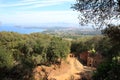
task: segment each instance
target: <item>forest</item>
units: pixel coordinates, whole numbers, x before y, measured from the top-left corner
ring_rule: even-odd
[[[31,69],[38,65],[43,65],[41,64],[48,65],[52,64],[56,62],[59,57],[61,59],[66,58],[67,55],[70,51],[70,45],[69,41],[67,41],[61,38],[51,36],[38,33],[26,34],[21,34],[13,32],[0,32],[0,78],[3,80],[7,79],[8,80],[10,76],[12,79],[12,75],[14,75],[16,80],[22,80],[23,76],[26,74],[30,74]]]
[[[84,37],[76,39],[71,40],[64,38],[38,33],[25,34],[21,34],[14,32],[0,32],[0,79],[3,80],[24,80],[25,76],[27,75],[29,76],[29,80],[34,80],[32,75],[31,72],[36,66],[44,65],[48,66],[59,63],[62,62],[57,59],[64,60],[65,60],[69,53],[71,52],[75,54],[76,55],[85,51],[89,51],[93,49],[96,51],[94,53],[100,52],[99,53],[107,59],[101,64],[100,65],[95,73],[94,72],[93,80],[104,80],[102,79],[111,80],[118,80],[120,79],[119,75],[120,73],[119,68],[120,70],[120,56],[120,38],[120,26],[111,26],[101,31],[103,35],[88,37]],[[108,72],[107,74],[105,73]],[[97,78],[99,77],[100,79]],[[114,33],[114,37],[113,35]]]
[[[58,68],[53,67],[53,71],[54,73],[56,69],[59,72],[63,72],[67,71],[68,73],[67,74],[71,73],[74,69],[77,72],[76,70],[82,70],[83,67],[79,68],[78,65],[82,66],[84,65],[84,68],[94,69],[93,71],[89,73],[89,71],[84,71],[81,73],[73,73],[78,75],[76,76],[82,77],[79,79],[74,79],[74,76],[70,74],[70,79],[66,79],[68,80],[120,80],[120,26],[119,21],[116,20],[120,20],[120,0],[76,0],[76,3],[72,5],[71,9],[75,10],[81,14],[78,17],[80,25],[89,25],[91,24],[94,29],[97,30],[101,30],[102,35],[88,36],[83,36],[75,37],[75,39],[72,35],[59,37],[54,35],[39,33],[22,34],[14,32],[0,32],[0,80],[35,80],[33,73],[35,68],[39,69],[42,73],[45,76],[36,80],[57,80],[56,78],[48,79],[48,74],[46,69],[47,69],[54,65],[54,66],[58,65]],[[80,55],[85,52],[89,53],[87,59],[90,59],[91,63],[93,60],[96,65],[98,63],[91,58],[97,55],[101,55],[103,58],[102,57],[102,62],[96,66],[95,66],[90,63],[90,66],[86,66],[87,64],[80,64],[83,63],[79,59]],[[91,74],[92,76],[88,79],[89,75],[85,76],[84,73]],[[65,77],[63,73],[61,74],[63,74],[60,80]],[[60,69],[61,65],[65,70]],[[117,23],[119,24],[115,24],[115,20]],[[66,62],[68,58],[69,62]],[[38,75],[41,76],[40,72]],[[69,67],[68,65],[73,65]],[[43,67],[43,66],[47,68],[43,68]]]

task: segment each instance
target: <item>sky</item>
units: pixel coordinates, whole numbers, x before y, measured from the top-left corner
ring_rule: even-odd
[[[78,20],[77,16],[78,18],[78,13],[72,9],[70,7],[74,4],[76,0],[0,0],[0,25],[8,25],[29,27],[34,27],[32,26],[38,27],[49,26],[47,27],[51,26],[55,26],[72,27],[77,27],[79,24]]]

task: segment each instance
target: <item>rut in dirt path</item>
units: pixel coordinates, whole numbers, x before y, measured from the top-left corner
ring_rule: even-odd
[[[66,61],[63,61],[63,62],[60,66],[59,68],[55,68],[53,64],[53,67],[43,66],[39,66],[36,68],[36,72],[37,74],[36,75],[37,79],[35,80],[39,80],[39,75],[40,73],[44,74],[44,72],[42,70],[43,67],[44,69],[48,74],[47,80],[54,80],[52,79],[57,80],[72,80],[70,79],[75,80],[79,80],[83,77],[87,77],[88,79],[89,80],[90,80],[89,77],[90,79],[92,75],[91,75],[93,71],[93,69],[89,67],[84,66],[79,62],[77,58],[73,57],[68,57]]]
[[[76,58],[73,58],[73,57],[71,58],[71,57],[69,57],[67,59],[68,64],[65,67],[64,64],[62,64],[63,66],[60,67],[60,69],[58,69],[56,71],[53,71],[50,73],[49,78],[53,78],[57,80],[69,80],[70,77],[73,76],[74,78],[76,77],[76,78],[80,78],[80,75],[77,75],[77,73],[79,73],[83,71],[83,65]],[[64,66],[64,67],[63,66]],[[63,71],[64,71],[64,72]],[[57,73],[57,74],[56,74]]]

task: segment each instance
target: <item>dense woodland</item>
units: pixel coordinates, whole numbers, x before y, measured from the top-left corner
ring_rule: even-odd
[[[13,32],[0,32],[0,79],[3,80],[10,80],[8,79],[17,80],[24,80],[22,79],[26,76],[24,75],[28,75],[30,76],[32,70],[35,66],[40,65],[48,65],[56,63],[59,58],[61,59],[65,59],[67,55],[70,51],[70,42],[65,40],[61,38],[51,36],[38,33],[26,34],[21,34]]]
[[[119,69],[120,69],[119,59],[120,53],[120,42],[119,38],[120,34],[120,30],[119,26],[115,27],[110,26],[101,32],[105,35],[89,37],[84,37],[76,39],[71,40],[53,36],[39,33],[23,34],[21,34],[13,32],[0,32],[0,79],[3,80],[24,80],[26,75],[29,76],[29,79],[32,80],[32,75],[31,73],[32,69],[39,65],[43,65],[50,66],[51,64],[55,64],[59,62],[58,59],[63,60],[65,60],[67,56],[70,52],[74,53],[75,55],[81,53],[85,51],[95,50],[95,53],[98,52],[103,55],[106,59],[106,61],[98,67],[98,70],[93,74],[95,74],[93,77],[94,80],[103,80],[104,78],[107,80],[118,80],[120,79],[119,75],[120,73]],[[100,77],[100,79],[97,78]],[[105,73],[108,72],[107,74]],[[114,33],[114,37],[113,35]]]
[[[76,2],[72,7],[72,8],[80,13],[79,17],[79,22],[81,25],[92,24],[93,28],[97,29],[101,29],[104,27],[107,27],[103,30],[102,30],[102,34],[106,37],[101,42],[99,49],[101,53],[102,50],[102,55],[103,53],[106,57],[104,58],[107,58],[106,61],[101,64],[100,64],[92,78],[94,80],[120,80],[120,75],[119,77],[120,71],[120,25],[119,21],[118,22],[117,21],[120,20],[120,0],[76,0]],[[119,24],[117,24],[113,22],[115,20]],[[101,45],[102,43],[104,46]]]
[[[92,24],[93,28],[98,29],[102,28],[102,27],[106,26],[106,27],[102,32],[103,36],[81,37],[77,38],[67,39],[64,35],[63,38],[47,35],[38,33],[26,34],[21,34],[13,32],[0,32],[0,80],[25,80],[26,76],[29,80],[33,80],[32,71],[36,66],[41,65],[45,65],[50,66],[51,64],[55,64],[60,62],[61,60],[65,60],[67,56],[70,52],[72,52],[76,55],[85,51],[89,51],[95,54],[95,53],[99,53],[100,54],[106,58],[104,62],[98,66],[96,71],[94,73],[92,80],[120,80],[120,75],[119,77],[120,71],[120,26],[115,26],[108,22],[106,21],[111,21],[111,19],[120,19],[120,0],[76,0],[76,3],[71,7],[76,11],[80,12],[81,15],[78,17],[81,25]],[[69,38],[71,38],[70,35],[71,35],[70,33]]]
[[[66,36],[62,38],[51,35],[49,35],[38,33],[25,34],[21,34],[14,32],[0,32],[0,80],[26,80],[26,78],[30,80],[33,80],[32,70],[37,66],[43,65],[50,66],[53,64],[60,64],[61,61],[66,59],[66,58],[70,52],[74,53],[76,55],[81,53],[85,51],[90,51],[94,54],[98,53],[104,56],[105,60],[98,66],[96,70],[93,74],[92,80],[120,80],[120,25],[113,25],[109,22],[106,21],[111,21],[114,17],[114,21],[116,19],[120,19],[120,0],[76,0],[76,3],[71,7],[76,11],[80,12],[80,16],[78,17],[81,25],[92,24],[93,24],[93,28],[98,29],[100,29],[106,26],[106,28],[100,32],[103,34],[100,36],[89,36],[76,38],[68,39],[67,40]],[[71,38],[70,36],[69,34],[69,38]],[[85,80],[87,79],[82,79]]]

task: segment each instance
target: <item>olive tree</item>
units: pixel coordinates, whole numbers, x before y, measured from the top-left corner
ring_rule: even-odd
[[[80,13],[79,18],[78,16],[79,20],[79,23],[83,25],[86,24],[92,24],[93,27],[98,29],[102,28],[102,27],[107,25],[111,23],[111,21],[117,18],[120,18],[120,0],[76,0],[76,2],[72,7],[72,8]]]
[[[114,26],[112,25],[111,27],[111,24],[114,24],[110,21],[120,19],[120,0],[76,0],[76,2],[72,7],[73,9],[78,11],[80,14],[78,18],[79,18],[80,22],[80,24],[92,24],[94,28],[100,29],[105,26],[107,26],[107,28],[103,30],[103,34],[109,38],[110,38],[109,43],[110,41],[112,45],[111,46],[108,53],[109,53],[110,57],[109,55],[110,60],[107,61],[109,62],[104,62],[106,63],[100,65],[97,69],[93,77],[93,80],[119,80],[120,78],[119,74],[120,72],[118,72],[120,69],[120,65],[117,60],[115,61],[112,59],[115,57],[120,56],[120,26]],[[118,73],[115,73],[116,72]]]
[[[120,26],[109,25],[109,26],[102,31],[102,33],[106,36],[110,38],[110,43],[111,41],[112,46],[109,52],[110,58],[112,59],[114,57],[120,56]]]
[[[50,43],[48,47],[47,54],[47,60],[48,58],[49,62],[53,62],[54,64],[59,58],[60,60],[66,58],[67,56],[70,51],[70,45],[68,41],[66,41],[61,38],[53,37],[53,38]]]

